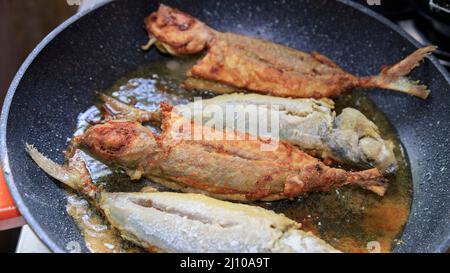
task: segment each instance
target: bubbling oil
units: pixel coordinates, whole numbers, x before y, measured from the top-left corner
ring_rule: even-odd
[[[272,202],[256,202],[252,204],[282,213],[301,224],[304,230],[310,231],[343,252],[390,252],[396,245],[402,243],[398,239],[402,232],[409,215],[412,198],[412,179],[407,157],[394,129],[384,115],[369,98],[356,92],[351,94],[342,96],[336,102],[336,110],[338,114],[344,107],[352,107],[358,109],[377,125],[383,137],[394,144],[394,150],[399,166],[396,176],[389,177],[389,187],[385,196],[381,197],[358,188],[345,187],[324,193],[314,193],[297,199]],[[136,107],[152,111],[158,108],[160,102],[165,101],[175,105],[193,101],[194,97],[210,98],[213,94],[206,92],[195,92],[184,90],[180,85],[184,78],[187,70],[194,63],[195,59],[175,59],[164,56],[162,59],[151,63],[118,80],[106,93]],[[139,249],[131,247],[122,240],[93,210],[74,196],[70,196],[68,208],[85,237],[86,242],[92,252],[136,251]],[[105,165],[84,154],[85,161],[95,183],[107,191],[116,192],[129,192],[138,191],[145,187],[150,186],[164,190],[168,190],[150,181],[144,180],[137,183],[129,179],[123,172],[110,169]],[[86,112],[79,115],[77,133],[84,131],[90,121],[100,118],[99,108],[93,107]],[[91,222],[104,225],[105,229],[92,231],[92,227],[85,224]]]

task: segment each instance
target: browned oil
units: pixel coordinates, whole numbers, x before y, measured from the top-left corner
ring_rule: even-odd
[[[399,163],[398,173],[390,179],[390,185],[386,195],[381,197],[367,191],[350,187],[345,187],[326,193],[315,193],[298,199],[267,203],[259,202],[253,204],[284,214],[288,217],[302,223],[303,229],[310,231],[344,252],[371,252],[375,251],[390,252],[396,244],[401,243],[398,239],[408,218],[412,196],[412,183],[408,161],[395,131],[381,111],[366,97],[355,92],[350,95],[342,96],[336,103],[338,113],[343,107],[352,107],[361,111],[378,126],[383,136],[394,143],[396,156]],[[167,101],[173,104],[187,103],[197,96],[212,97],[209,93],[187,91],[180,87],[186,71],[193,63],[194,59],[180,59],[166,58],[147,65],[118,80],[106,93],[142,109],[155,110],[161,101]],[[108,252],[139,251],[139,249],[131,247],[125,242],[90,208],[84,203],[72,196],[68,206],[68,210],[84,234],[88,246],[92,252]],[[114,171],[86,155],[86,162],[94,181],[108,191],[138,191],[146,186],[159,187],[150,181],[131,182],[121,171]],[[80,114],[78,133],[84,130],[89,121],[99,119],[99,111],[94,107],[84,114]],[[104,230],[92,230],[91,222],[104,225]]]
[[[118,233],[113,229],[111,227],[99,213],[93,209],[91,207],[87,201],[78,195],[71,193],[67,197],[68,204],[67,205],[67,212],[76,222],[85,240],[86,247],[92,252],[99,253],[118,253],[143,252],[140,248],[122,239]]]
[[[315,193],[294,201],[285,201],[264,204],[263,207],[279,212],[303,224],[303,228],[309,230],[337,248],[345,252],[390,252],[398,244],[402,243],[399,239],[409,215],[412,198],[412,178],[407,156],[404,151],[395,130],[384,115],[369,98],[357,92],[341,96],[336,102],[336,110],[338,114],[344,107],[351,107],[359,110],[377,125],[383,137],[393,142],[394,150],[399,166],[396,175],[389,177],[389,187],[385,197],[380,197],[372,193],[359,188],[345,187],[326,193]]]

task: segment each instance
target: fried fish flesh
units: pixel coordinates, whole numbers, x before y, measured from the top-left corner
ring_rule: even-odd
[[[148,128],[136,122],[120,120],[113,120],[90,127],[83,135],[77,136],[74,140],[74,145],[86,150],[93,156],[108,165],[122,168],[133,179],[138,179],[144,176],[169,188],[186,192],[200,192],[221,199],[245,201],[258,200],[269,201],[295,197],[316,191],[326,191],[349,184],[356,185],[383,196],[387,188],[387,181],[376,168],[358,172],[348,172],[342,169],[330,168],[320,161],[286,142],[268,141],[252,137],[247,134],[226,130],[221,131],[201,124],[197,124],[179,114],[166,104],[162,103],[162,134],[156,135]]]
[[[161,4],[158,10],[150,14],[145,20],[145,27],[148,33],[149,41],[143,48],[148,49],[154,44],[163,52],[177,56],[197,54],[206,51],[205,55],[188,71],[188,77],[184,84],[187,89],[205,89],[220,93],[229,93],[242,90],[282,97],[305,98],[313,98],[334,97],[355,88],[379,88],[393,90],[402,92],[425,99],[429,94],[427,87],[415,81],[410,81],[406,76],[411,70],[418,66],[421,61],[435,50],[436,46],[427,46],[419,49],[396,64],[382,69],[379,75],[363,77],[359,77],[346,72],[331,60],[316,52],[308,53],[270,42],[233,33],[225,33],[214,30],[204,23],[181,11]]]
[[[164,192],[156,192],[154,193],[111,193],[102,195],[101,206],[111,224],[120,230],[123,237],[145,248],[155,247],[164,252],[286,252],[339,252],[322,240],[309,233],[300,230],[298,223],[284,216],[263,208],[217,200],[200,194]]]
[[[154,252],[292,252],[300,253],[340,252],[311,233],[300,230],[300,224],[280,214],[258,207],[217,200],[200,194],[167,192],[113,193],[103,192],[92,184],[87,170],[77,152],[67,166],[60,166],[50,160],[40,153],[32,145],[27,145],[26,150],[34,161],[48,174],[84,196],[96,207],[101,211],[106,219],[124,239],[130,241],[146,250]]]
[[[294,99],[275,97],[265,95],[236,93],[223,95],[208,99],[201,100],[200,104],[197,102],[175,106],[177,112],[186,117],[207,124],[223,126],[219,129],[235,130],[240,128],[245,133],[250,133],[250,128],[257,128],[250,123],[264,124],[268,126],[266,132],[256,131],[255,134],[267,133],[262,136],[286,141],[297,146],[302,150],[313,156],[319,157],[327,161],[342,163],[364,169],[375,167],[385,174],[394,174],[398,167],[393,148],[392,142],[381,137],[378,127],[359,111],[352,108],[345,108],[339,116],[335,117],[333,100],[325,99]],[[123,119],[141,122],[150,122],[160,125],[161,120],[160,111],[151,112],[132,107],[104,94],[99,94],[99,98],[105,103],[104,108],[117,119]],[[271,120],[277,120],[277,131],[272,128]],[[263,107],[267,111],[263,111],[255,107]],[[241,125],[236,124],[235,120],[241,121]],[[228,112],[233,114],[228,116],[223,114]],[[232,122],[228,122],[227,118],[233,118]],[[269,113],[265,115],[260,112]]]

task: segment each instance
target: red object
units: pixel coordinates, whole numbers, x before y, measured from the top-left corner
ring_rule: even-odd
[[[19,226],[23,224],[23,220],[18,210],[15,205],[13,200],[10,194],[3,175],[3,172],[0,167],[0,230],[6,229]]]

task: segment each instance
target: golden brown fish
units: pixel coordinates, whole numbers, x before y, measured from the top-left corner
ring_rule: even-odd
[[[153,43],[162,51],[176,56],[196,54],[206,50],[206,55],[199,60],[189,71],[184,86],[188,89],[205,89],[219,93],[227,93],[243,90],[283,97],[304,98],[315,98],[332,97],[355,88],[380,88],[394,90],[407,93],[424,99],[428,96],[429,92],[425,86],[409,80],[405,76],[413,69],[418,66],[421,60],[435,50],[436,46],[429,46],[419,49],[395,65],[383,68],[378,76],[358,77],[345,71],[331,60],[317,52],[307,53],[266,41],[237,34],[219,32],[209,27],[202,22],[183,12],[161,4],[158,11],[151,13],[145,20],[145,24],[150,40],[143,48],[148,49]]]
[[[93,185],[86,169],[77,151],[66,166],[61,166],[56,164],[37,151],[34,147],[27,145],[26,150],[35,162],[48,174],[84,196],[96,207],[101,211],[107,220],[123,238],[134,243],[146,250],[154,252],[301,252],[340,252],[311,233],[299,230],[300,224],[284,216],[262,208],[258,207],[221,201],[198,194],[165,192],[125,193],[112,193],[104,192]]]
[[[132,179],[138,179],[144,176],[170,188],[187,192],[198,192],[222,199],[246,201],[253,200],[276,200],[295,197],[316,191],[327,191],[345,185],[354,184],[383,196],[387,187],[386,181],[376,168],[360,172],[349,172],[327,166],[320,161],[285,142],[270,142],[252,138],[247,134],[238,133],[234,131],[219,131],[200,124],[196,124],[173,111],[168,105],[162,104],[162,135],[156,135],[149,129],[136,122],[124,121],[112,121],[89,128],[83,135],[76,137],[74,142],[79,146],[86,149],[93,156],[109,165],[115,166],[125,170]],[[263,149],[274,144],[275,149]]]
[[[260,132],[250,132],[250,128],[256,128],[255,124],[268,126],[265,137],[286,141],[298,147],[303,151],[313,156],[322,158],[326,162],[334,162],[343,163],[364,169],[375,167],[384,174],[394,174],[397,170],[398,166],[391,141],[383,139],[377,126],[359,111],[352,108],[345,108],[339,116],[335,116],[333,100],[327,99],[299,99],[283,98],[257,94],[227,94],[201,100],[201,105],[194,103],[175,106],[176,110],[183,116],[206,124],[223,125],[220,129],[235,130],[260,135]],[[107,114],[111,115],[116,119],[122,119],[141,122],[150,122],[160,126],[161,118],[159,110],[150,112],[130,106],[104,94],[99,94],[99,98],[104,102],[103,108]],[[268,115],[258,114],[257,107],[267,109]],[[276,125],[271,126],[269,120],[278,120]],[[232,115],[222,115],[228,110],[232,109]],[[241,121],[240,126],[235,124],[235,120]],[[272,126],[279,126],[275,131]],[[202,107],[196,111],[194,107]],[[228,117],[234,122],[228,122]]]

